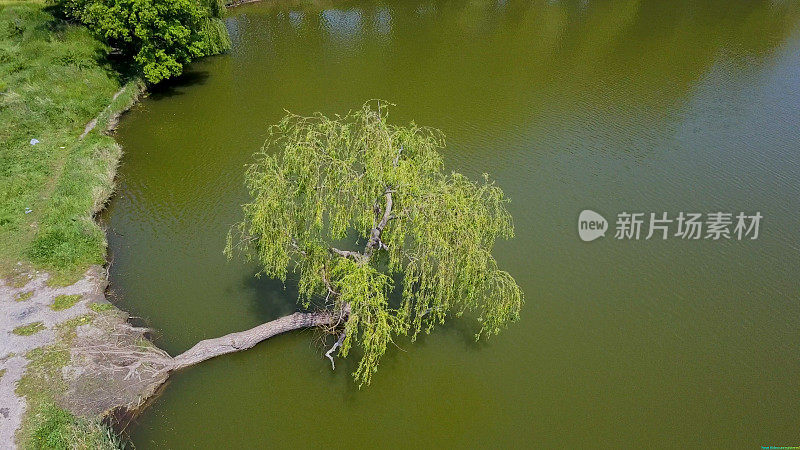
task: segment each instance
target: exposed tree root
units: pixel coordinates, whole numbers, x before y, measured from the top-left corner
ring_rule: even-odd
[[[132,326],[116,315],[99,318],[94,324],[77,328],[78,336],[71,350],[73,364],[63,372],[70,386],[69,396],[72,411],[82,415],[112,414],[129,420],[159,392],[171,373],[221,355],[246,350],[269,338],[289,331],[319,327],[331,333],[346,320],[349,309],[345,308],[345,312],[337,315],[329,311],[311,312],[297,312],[257,326],[251,329],[201,341],[185,352],[173,357],[150,343],[146,338],[149,330]],[[336,344],[325,354],[333,363],[333,352],[340,346],[346,336],[342,332]]]

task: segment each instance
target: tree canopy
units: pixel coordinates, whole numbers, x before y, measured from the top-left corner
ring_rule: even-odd
[[[510,274],[500,269],[491,253],[496,239],[513,237],[513,225],[504,194],[485,174],[477,183],[458,173],[445,173],[439,149],[445,147],[441,132],[416,125],[398,126],[388,123],[386,105],[368,103],[361,109],[342,117],[303,117],[290,114],[271,129],[265,145],[245,174],[252,201],[243,205],[244,219],[232,228],[225,251],[230,258],[236,248],[258,261],[262,274],[285,281],[290,272],[298,279],[300,305],[309,309],[313,298],[325,298],[325,310],[335,312],[341,332],[339,355],[344,357],[356,346],[364,353],[354,376],[359,384],[368,384],[388,344],[398,335],[415,336],[445,322],[446,317],[473,311],[481,325],[476,338],[498,333],[508,322],[518,319],[524,295]],[[396,289],[401,289],[397,301],[392,301],[390,295]]]
[[[219,53],[228,49],[231,44],[227,31],[220,19],[224,13],[224,5],[221,0],[56,0],[57,5],[67,17],[83,23],[96,35],[107,44],[118,49],[132,61],[150,83],[156,83],[181,73],[184,65],[200,57]]]

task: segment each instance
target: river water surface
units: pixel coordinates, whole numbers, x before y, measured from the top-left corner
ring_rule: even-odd
[[[250,351],[215,359],[175,375],[164,393],[130,430],[137,448],[371,447],[599,446],[648,447],[800,445],[800,3],[792,1],[405,1],[251,4],[232,10],[227,22],[234,41],[230,53],[192,64],[183,78],[154,92],[121,121],[118,137],[126,152],[120,171],[118,193],[108,213],[112,284],[117,303],[159,331],[157,343],[174,355],[203,339],[251,327],[295,310],[295,287],[253,277],[255,267],[223,257],[224,238],[246,198],[242,170],[265,140],[266,129],[288,110],[298,113],[344,113],[375,97],[395,103],[390,120],[439,127],[448,137],[445,166],[474,178],[487,171],[510,197],[517,237],[497,245],[496,258],[517,280],[527,296],[521,320],[490,341],[474,343],[472,322],[455,320],[414,344],[401,340],[388,351],[371,386],[358,390],[350,375],[356,361],[341,361],[333,372],[315,332],[299,332],[274,338]],[[577,238],[577,216],[589,207],[614,222],[618,212],[759,212],[764,216],[757,240],[614,240],[613,233],[587,244]]]

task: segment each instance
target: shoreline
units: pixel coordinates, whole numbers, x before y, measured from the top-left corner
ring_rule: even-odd
[[[150,396],[155,389],[150,386],[140,386],[139,392],[112,400],[85,379],[68,375],[82,372],[81,364],[76,364],[74,342],[79,330],[93,327],[94,339],[109,340],[112,331],[126,333],[130,341],[149,340],[146,330],[125,326],[129,314],[115,307],[107,298],[109,261],[107,255],[103,266],[92,265],[73,283],[64,283],[63,279],[28,263],[18,262],[10,275],[0,278],[0,333],[10,336],[0,347],[0,423],[0,442],[7,442],[14,446],[30,439],[31,415],[39,404],[53,402],[78,417],[94,422],[104,420],[121,408],[137,407],[136,400],[139,396]],[[113,96],[110,103],[85,125],[83,132],[73,142],[78,143],[94,132],[110,136],[121,118],[139,99],[146,91],[144,85],[138,78],[124,84]],[[90,213],[95,225],[107,233],[98,219],[98,214],[105,209],[114,195],[116,172],[123,154],[119,145],[114,138],[115,151],[107,152],[117,157],[102,160],[107,164],[104,173],[112,182],[96,193]],[[40,395],[25,388],[51,376],[60,369],[61,380],[53,380],[52,386],[41,386],[46,398],[32,398]],[[60,366],[39,360],[42,352],[66,352],[66,363]],[[67,296],[76,300],[61,310],[59,301]],[[104,326],[96,326],[101,318]],[[87,403],[95,406],[87,409]]]
[[[88,213],[91,224],[102,232],[104,245],[102,265],[95,264],[64,270],[46,268],[48,264],[23,258],[14,266],[10,260],[0,274],[0,323],[0,334],[11,336],[0,347],[0,442],[9,442],[12,448],[23,446],[30,440],[40,405],[52,403],[74,415],[80,420],[85,419],[100,427],[100,422],[122,424],[126,427],[166,384],[167,373],[163,372],[145,382],[135,382],[129,377],[117,377],[114,370],[106,370],[96,355],[87,355],[79,348],[89,340],[94,345],[112,344],[129,348],[135,354],[135,347],[144,344],[154,354],[169,356],[149,339],[151,330],[136,327],[128,322],[129,313],[118,308],[107,299],[107,292],[110,282],[107,242],[108,230],[98,217],[115,195],[117,170],[124,153],[122,148],[113,135],[120,118],[148,92],[144,83],[139,77],[124,83],[112,96],[109,103],[81,128],[64,146],[94,145],[107,148],[90,156],[90,163],[102,165],[103,181],[92,188],[92,204]],[[91,366],[94,377],[105,377],[104,383],[91,383],[81,376]],[[60,300],[67,296],[76,298],[75,302],[63,310],[55,311]],[[42,358],[43,353],[58,353],[65,357],[56,363]],[[44,396],[23,387],[44,381],[51,381],[40,387]],[[261,0],[244,0],[225,4],[226,10]],[[108,136],[114,143],[92,141],[94,135]],[[50,183],[55,186],[63,175],[59,172],[50,176]],[[35,230],[40,217],[31,217]],[[31,335],[17,335],[29,328]]]

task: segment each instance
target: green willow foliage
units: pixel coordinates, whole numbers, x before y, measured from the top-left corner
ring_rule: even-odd
[[[223,52],[230,47],[230,40],[224,25],[220,19],[224,13],[224,6],[220,0],[56,0],[56,4],[68,18],[81,22],[108,45],[118,49],[135,64],[150,84],[181,74],[184,65],[197,58]]]
[[[338,353],[344,358],[355,345],[364,353],[354,377],[361,384],[368,383],[393,335],[416,335],[444,322],[448,314],[460,315],[466,311],[475,311],[482,326],[476,337],[498,333],[505,324],[518,318],[523,299],[521,289],[507,272],[499,270],[491,252],[496,239],[513,236],[513,225],[502,190],[489,181],[487,174],[479,184],[457,173],[445,174],[439,150],[445,144],[440,132],[415,125],[397,126],[388,124],[386,107],[365,105],[360,111],[332,119],[318,114],[309,118],[289,114],[270,130],[270,137],[245,176],[253,201],[243,205],[244,220],[232,228],[225,251],[230,258],[235,248],[258,260],[265,275],[285,281],[290,270],[299,277],[300,304],[308,309],[312,297],[325,297],[327,307],[336,312],[350,311],[345,326],[346,336]],[[392,307],[389,298],[397,279],[402,281],[402,300]],[[363,246],[361,251],[341,252],[332,248],[342,242]],[[375,246],[370,237],[385,215],[388,219]]]

